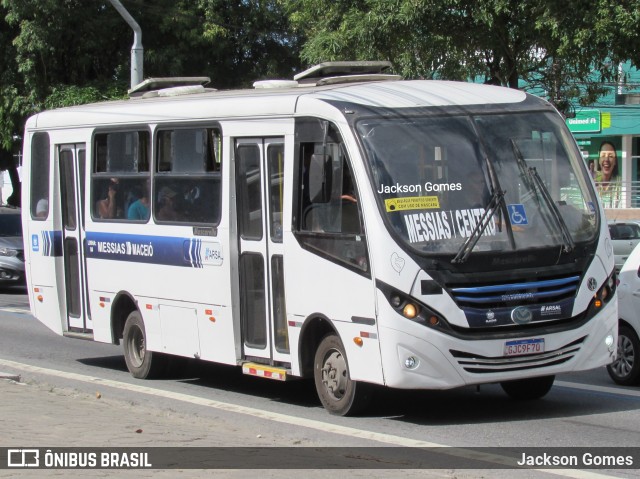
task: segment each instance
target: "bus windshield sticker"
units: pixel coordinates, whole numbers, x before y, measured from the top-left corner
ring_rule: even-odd
[[[415,243],[455,238],[465,238],[469,237],[485,212],[484,208],[474,208],[455,210],[434,212],[412,213],[404,215],[404,219],[410,243]],[[482,236],[494,236],[498,233],[495,222],[491,220]]]
[[[386,212],[390,212],[408,210],[438,209],[440,208],[438,196],[428,196],[426,197],[406,197],[385,199]]]
[[[522,204],[508,204],[509,217],[512,225],[517,225],[521,226],[528,225],[528,221],[524,205]]]

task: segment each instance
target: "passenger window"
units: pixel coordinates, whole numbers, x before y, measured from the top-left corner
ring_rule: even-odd
[[[92,217],[96,220],[138,221],[144,222],[148,221],[150,214],[149,183],[150,179],[149,158],[150,134],[146,131],[123,131],[96,134],[94,138],[94,168],[92,176]]]
[[[182,128],[158,131],[156,143],[157,147],[156,170],[154,177],[154,217],[157,222],[201,224],[216,224],[220,221],[221,203],[221,131],[217,128]]]
[[[269,214],[271,229],[271,239],[275,242],[282,242],[282,218],[284,195],[284,144],[271,144],[267,149],[267,154],[270,183],[269,181],[270,188]]]
[[[49,182],[50,174],[49,148],[50,146],[49,137],[47,133],[36,133],[33,137],[31,145],[31,194],[30,201],[32,218],[43,220],[47,218],[49,213]]]
[[[296,123],[298,143],[297,147],[298,189],[298,211],[295,228],[302,243],[309,250],[361,272],[369,272],[367,250],[357,190],[352,171],[340,134],[334,126],[325,121],[313,119],[302,119]]]

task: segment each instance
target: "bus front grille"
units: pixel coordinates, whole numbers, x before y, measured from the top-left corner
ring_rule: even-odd
[[[478,374],[508,372],[548,367],[564,363],[572,359],[579,351],[586,336],[553,351],[547,351],[543,353],[519,356],[487,357],[463,352],[455,350],[450,350],[451,354],[465,371]]]
[[[580,280],[580,276],[570,276],[558,278],[526,282],[452,287],[450,291],[456,302],[462,306],[478,308],[493,308],[508,307],[515,304],[536,304],[554,302],[575,296]]]

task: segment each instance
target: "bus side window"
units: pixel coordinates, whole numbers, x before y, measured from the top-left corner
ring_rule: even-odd
[[[215,224],[219,222],[221,207],[220,175],[221,163],[221,131],[217,128],[180,128],[159,131],[156,140],[157,147],[156,170],[154,174],[154,189],[153,208],[155,221],[163,223],[194,223]]]
[[[144,194],[148,192],[149,178],[149,150],[150,136],[148,131],[119,131],[117,132],[97,133],[94,137],[94,153],[91,194],[92,216],[94,220],[143,221],[147,221],[149,217],[149,203]],[[137,214],[132,216],[129,214],[131,205],[140,199],[141,205],[136,208]]]
[[[299,214],[294,228],[300,240],[307,249],[356,270],[368,272],[367,251],[360,206],[358,202],[358,194],[350,163],[338,132],[334,126],[320,120],[301,119],[297,124],[301,129],[301,139],[309,139],[314,141],[301,141],[298,145],[298,171],[299,176],[297,194]]]

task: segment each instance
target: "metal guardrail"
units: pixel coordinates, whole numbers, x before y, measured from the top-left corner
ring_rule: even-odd
[[[599,195],[605,208],[610,209],[640,208],[640,181],[627,181],[617,183],[607,189],[603,188],[596,184]]]

